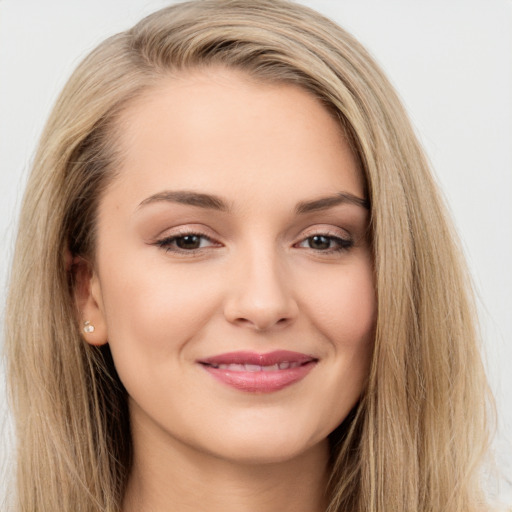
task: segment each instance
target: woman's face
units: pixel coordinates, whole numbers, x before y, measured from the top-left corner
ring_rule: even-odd
[[[369,369],[376,312],[371,253],[367,238],[368,212],[364,204],[364,187],[358,165],[336,122],[312,95],[294,86],[258,84],[238,72],[217,69],[191,72],[169,79],[128,107],[119,122],[123,160],[118,173],[99,203],[96,263],[83,313],[96,327],[95,333],[85,335],[91,344],[109,343],[119,376],[128,393],[133,433],[149,443],[156,439],[227,459],[248,462],[287,460],[315,447],[326,447],[326,436],[338,426],[359,398]]]

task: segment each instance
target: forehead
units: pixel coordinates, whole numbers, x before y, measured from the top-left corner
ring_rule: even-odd
[[[329,193],[343,185],[350,192],[360,196],[364,194],[363,180],[356,160],[348,144],[344,133],[332,114],[310,93],[299,87],[289,84],[256,82],[243,72],[220,68],[186,71],[167,77],[127,106],[117,122],[117,138],[122,157],[118,172],[120,184],[130,181],[135,192],[155,192],[157,188],[197,189],[221,195],[230,190],[251,188],[255,193],[263,188],[270,189],[266,192],[289,190],[291,183],[304,193]]]

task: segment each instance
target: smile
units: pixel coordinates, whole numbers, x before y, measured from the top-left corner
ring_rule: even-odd
[[[269,365],[265,366],[252,364],[228,364],[210,365],[214,368],[221,369],[221,370],[238,371],[256,372],[261,371],[275,371],[284,370],[301,366],[302,363],[294,362],[283,362],[281,363],[277,363],[273,365]]]
[[[279,351],[263,354],[241,351],[222,354],[198,361],[206,371],[216,379],[229,386],[242,391],[257,393],[268,393],[278,391],[301,380],[316,366],[318,359],[305,354],[289,351]]]

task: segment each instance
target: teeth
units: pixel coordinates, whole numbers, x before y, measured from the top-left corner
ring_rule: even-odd
[[[245,366],[242,364],[219,364],[218,367],[219,369],[233,371],[246,371]]]
[[[261,367],[264,372],[278,371],[280,369],[280,365],[279,364],[275,364],[270,366],[265,366]]]
[[[236,363],[228,364],[212,364],[211,366],[217,369],[230,371],[237,372],[271,372],[299,367],[302,364],[298,362],[283,362],[272,365],[263,366],[254,364],[234,364]]]

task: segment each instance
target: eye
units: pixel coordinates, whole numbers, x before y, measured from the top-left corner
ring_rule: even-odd
[[[205,237],[199,235],[191,234],[190,235],[186,235],[174,238],[173,240],[177,247],[183,250],[191,250],[198,249],[204,246],[207,241]]]
[[[192,252],[211,247],[215,247],[220,245],[204,234],[194,233],[184,233],[157,240],[156,245],[169,252]]]
[[[338,252],[350,249],[353,245],[353,240],[348,239],[326,234],[316,234],[306,238],[297,244],[298,247],[311,249],[315,251],[330,253],[333,252]]]

